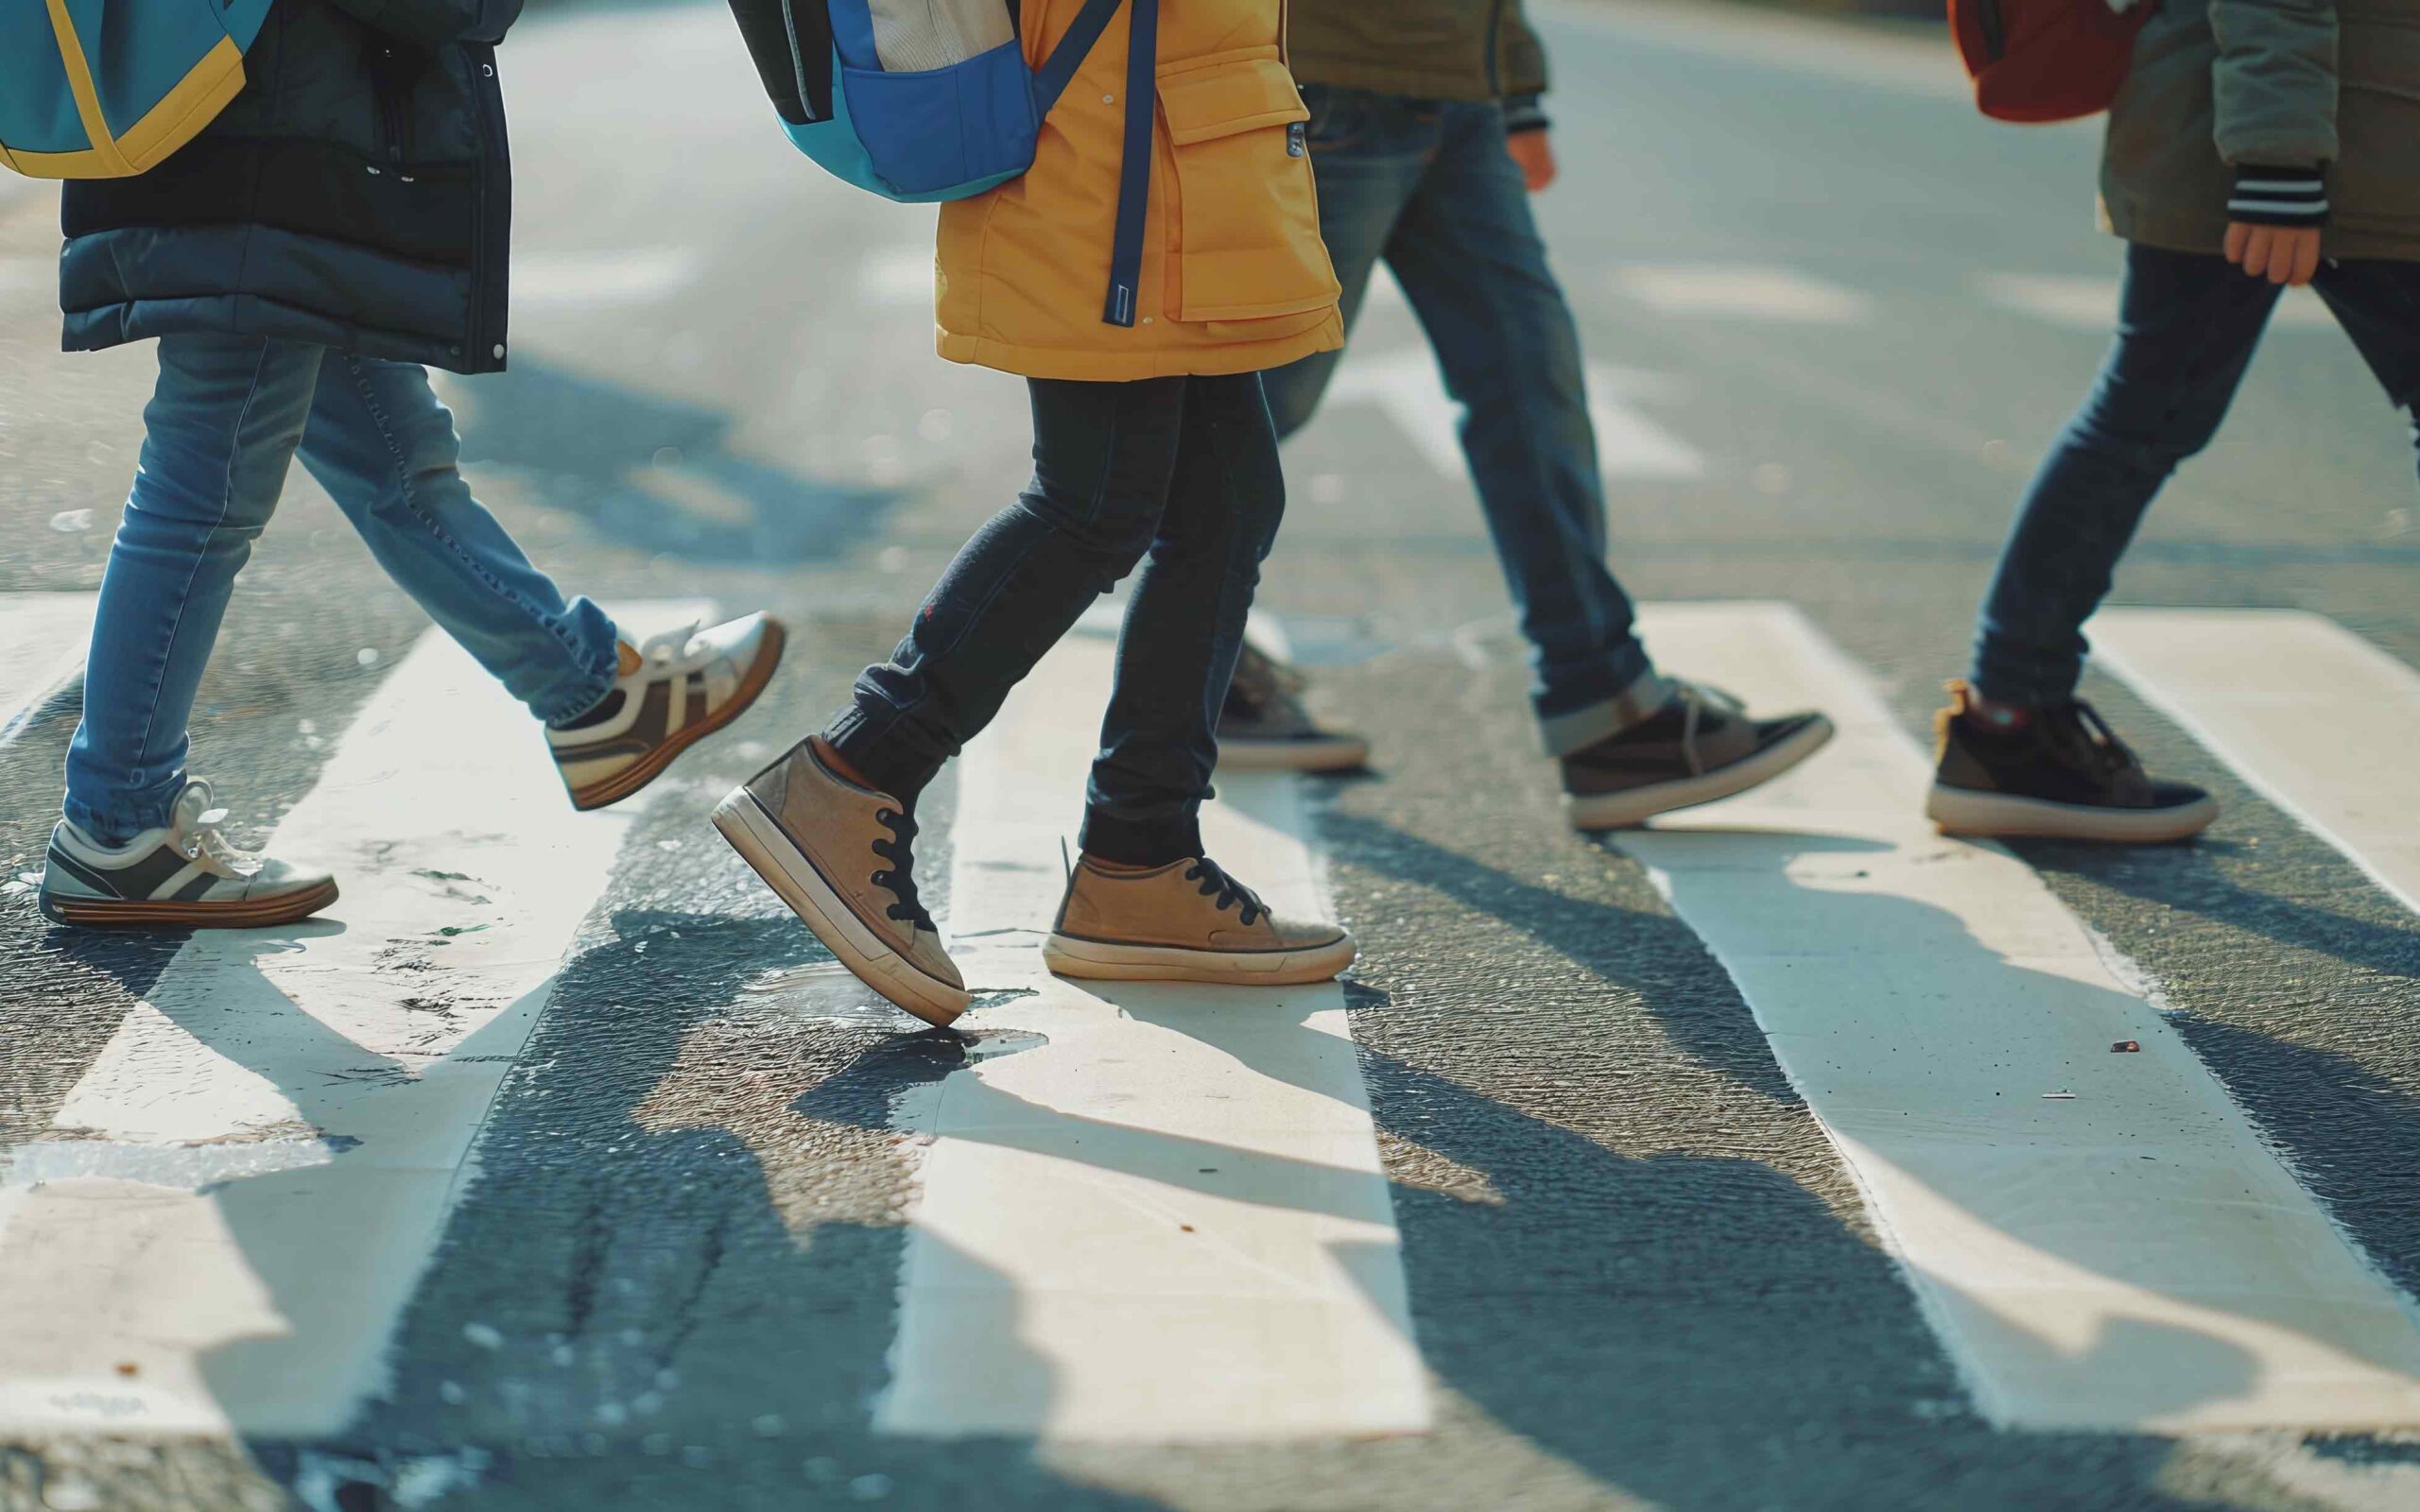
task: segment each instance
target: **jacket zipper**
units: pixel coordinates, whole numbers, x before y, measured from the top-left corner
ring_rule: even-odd
[[[499,131],[494,107],[495,88],[493,46],[464,48],[465,61],[476,71],[470,80],[483,147],[475,168],[473,212],[472,302],[466,318],[466,363],[475,369],[479,363],[502,360],[493,353],[484,319],[485,307],[478,295],[486,286],[485,275],[491,262],[488,245],[489,198],[494,192],[493,157]]]
[[[405,114],[396,86],[395,72],[398,56],[393,47],[375,43],[371,70],[375,103],[382,118],[388,161],[400,167],[406,161],[405,144]]]

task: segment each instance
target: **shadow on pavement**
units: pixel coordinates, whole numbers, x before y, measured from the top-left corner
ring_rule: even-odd
[[[778,566],[840,558],[871,538],[897,491],[825,483],[740,453],[730,446],[731,418],[726,414],[583,377],[541,362],[520,361],[510,370],[452,390],[459,406],[463,461],[522,473],[535,501],[580,517],[606,542],[700,564]]]

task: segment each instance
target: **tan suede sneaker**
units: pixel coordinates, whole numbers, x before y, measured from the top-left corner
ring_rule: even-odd
[[[912,875],[915,821],[892,797],[846,781],[824,765],[809,741],[804,742],[730,795],[714,810],[713,820],[725,838],[848,969],[885,998],[928,1023],[945,1027],[966,1010],[971,997],[918,896]]]
[[[1348,933],[1332,924],[1293,920],[1273,917],[1260,900],[1205,856],[1135,873],[1101,871],[1087,856],[1074,867],[1053,933],[1043,947],[1046,965],[1060,975],[1096,979],[1187,981],[1253,986],[1295,985],[1329,980],[1354,961],[1357,948]]]

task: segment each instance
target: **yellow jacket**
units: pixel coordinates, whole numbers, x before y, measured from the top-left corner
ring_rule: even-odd
[[[1161,0],[1157,68],[1159,101],[1136,321],[1130,329],[1104,322],[1121,161],[1130,9],[1121,7],[1044,125],[1033,168],[1000,188],[942,207],[937,263],[938,350],[942,357],[1035,377],[1101,381],[1263,370],[1342,344],[1338,284],[1321,236],[1310,159],[1288,130],[1307,116],[1284,58],[1284,0]],[[1080,10],[1081,0],[1023,0],[1022,27],[1028,61],[1038,68]]]

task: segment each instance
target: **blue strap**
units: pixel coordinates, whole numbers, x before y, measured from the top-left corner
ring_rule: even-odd
[[[1109,288],[1103,317],[1105,323],[1129,328],[1134,326],[1148,209],[1156,104],[1156,73],[1158,0],[1132,0],[1123,152]]]
[[[1123,0],[1089,0],[1035,77],[1036,117],[1046,116],[1064,92]]]

